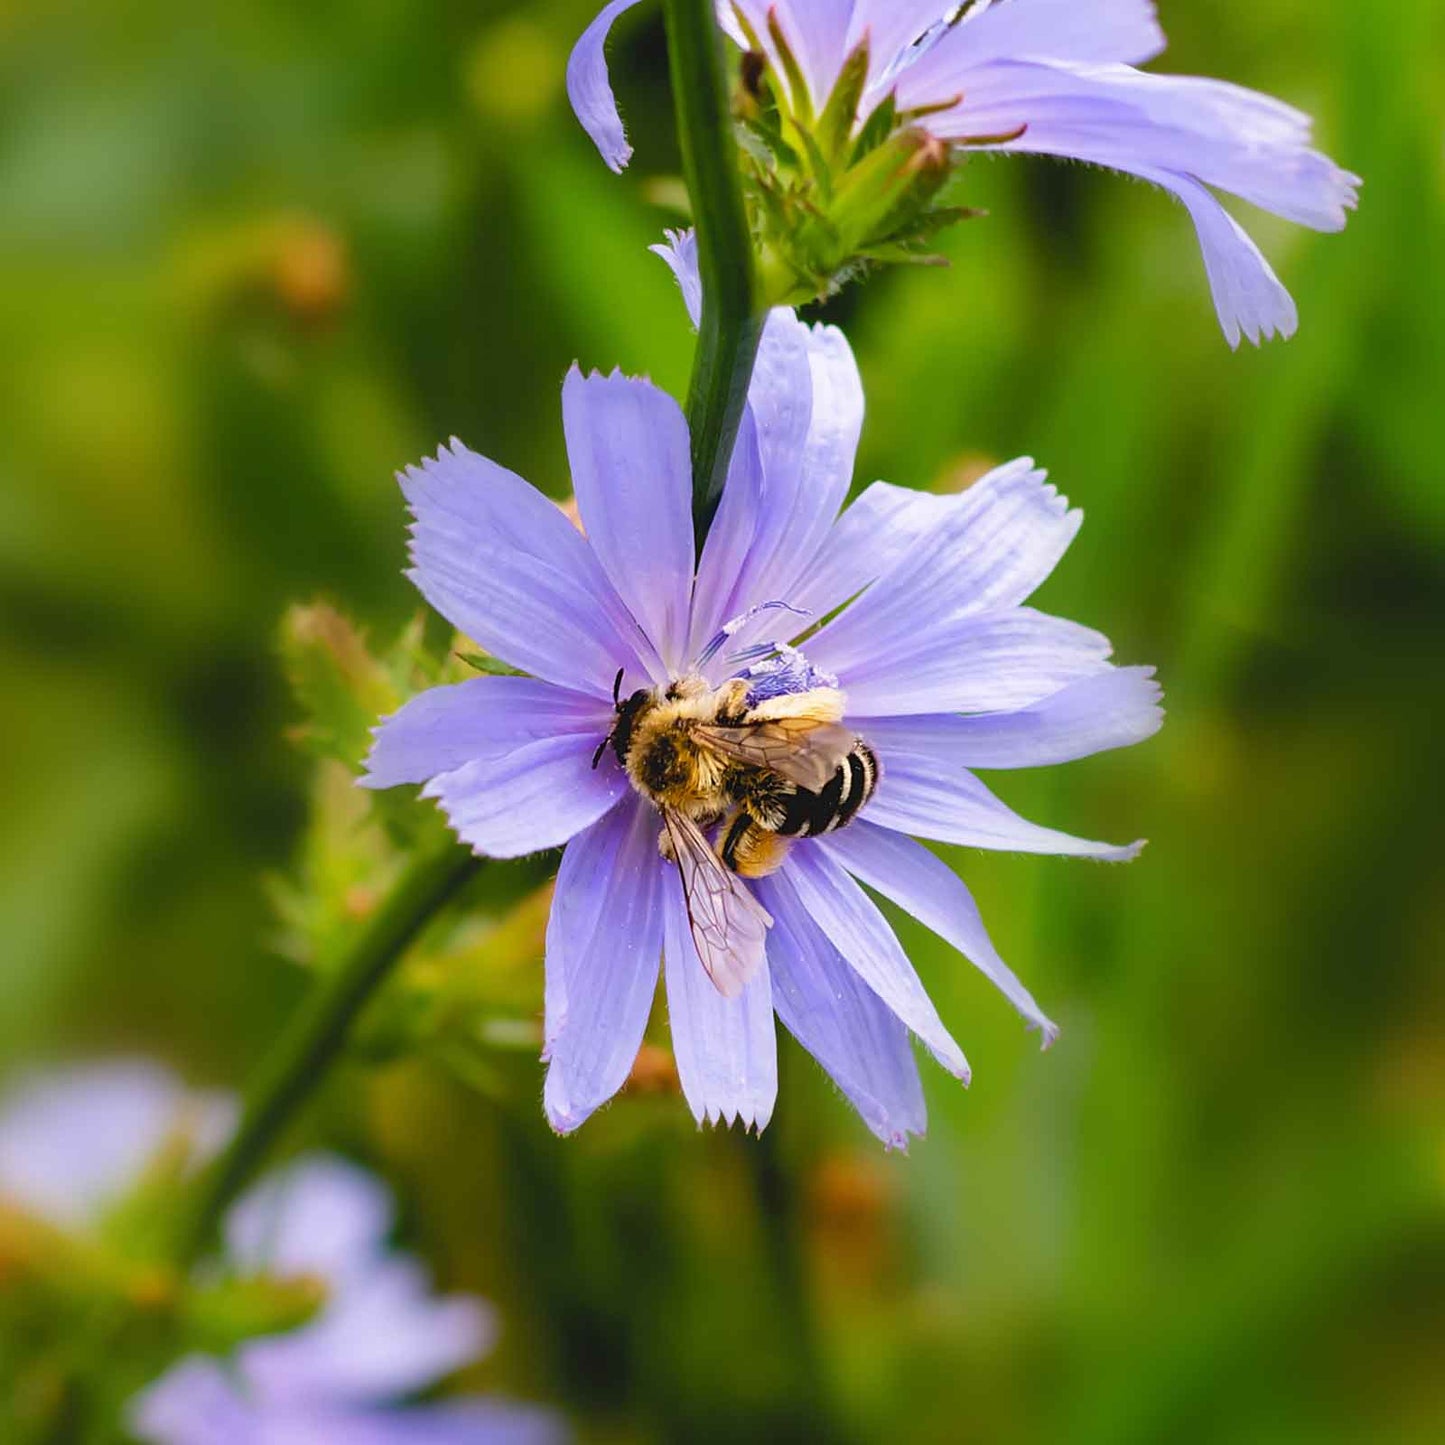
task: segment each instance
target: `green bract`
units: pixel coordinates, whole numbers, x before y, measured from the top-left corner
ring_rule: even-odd
[[[800,305],[829,296],[870,267],[886,264],[942,264],[930,242],[944,227],[979,213],[944,202],[944,192],[965,157],[960,146],[934,136],[920,123],[946,106],[899,112],[891,93],[866,116],[859,116],[871,66],[867,37],[848,56],[837,82],[820,111],[815,110],[798,62],[775,19],[770,22],[767,48],[742,18],[750,48],[743,54],[734,109],[742,147],[746,188],[767,300],[772,305]]]

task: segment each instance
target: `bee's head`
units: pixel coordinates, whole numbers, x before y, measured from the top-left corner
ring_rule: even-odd
[[[654,704],[653,694],[646,690],[639,690],[619,703],[616,722],[611,737],[612,746],[620,764],[625,765],[637,722],[646,710]]]
[[[607,747],[611,745],[620,765],[625,767],[637,722],[646,709],[656,702],[653,693],[645,689],[638,690],[625,699],[620,696],[624,672],[619,670],[613,689],[616,718],[612,730],[599,746],[594,757],[593,765],[594,771],[599,765]]]

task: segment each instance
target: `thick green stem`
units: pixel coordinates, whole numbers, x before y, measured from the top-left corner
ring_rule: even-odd
[[[755,362],[765,314],[759,298],[751,236],[743,197],[740,164],[730,111],[721,32],[718,28],[713,0],[664,0],[672,81],[685,177],[695,220],[703,300],[698,345],[687,405],[692,440],[695,527],[699,551],[719,505]]]
[[[241,1122],[230,1145],[203,1177],[196,1204],[179,1241],[180,1262],[190,1265],[208,1246],[227,1208],[248,1184],[298,1109],[308,1101],[344,1048],[352,1024],[428,922],[479,870],[483,862],[448,839],[443,849],[417,859],[370,922],[338,969],[320,982],[268,1057],[247,1093]]]

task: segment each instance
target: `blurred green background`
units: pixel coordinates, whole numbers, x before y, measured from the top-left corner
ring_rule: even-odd
[[[392,1067],[330,1092],[310,1130],[386,1168],[442,1277],[500,1301],[508,1337],[478,1382],[563,1404],[593,1441],[849,1438],[930,1442],[1431,1442],[1445,1438],[1445,1004],[1440,709],[1445,697],[1445,14],[1434,0],[1171,2],[1167,68],[1252,83],[1315,112],[1325,149],[1367,178],[1361,213],[1341,238],[1248,218],[1301,306],[1297,339],[1231,355],[1216,328],[1190,225],[1165,198],[1127,180],[1038,161],[975,161],[966,194],[992,214],[949,235],[950,270],[890,274],[833,308],[858,348],[871,405],[859,478],[948,487],[986,462],[1032,452],[1089,519],[1042,604],[1106,630],[1124,661],[1158,663],[1171,710],[1165,734],[1141,749],[994,783],[1022,812],[1086,836],[1153,839],[1131,868],[958,853],[1001,948],[1065,1030],[1046,1057],[977,974],[915,928],[906,941],[976,1069],[970,1092],[926,1067],[932,1127],[909,1157],[884,1156],[810,1062],[789,1045],[770,1143],[697,1133],[678,1097],[632,1093],[566,1142],[545,1132],[535,1059],[510,1059],[484,1094],[431,1066]],[[388,641],[413,613],[394,470],[454,433],[560,496],[566,491],[558,387],[569,363],[644,371],[681,394],[692,345],[669,275],[644,249],[676,217],[652,204],[675,165],[660,22],[646,11],[619,29],[616,70],[640,154],[624,180],[609,176],[569,115],[561,71],[591,1],[245,0],[204,8],[169,0],[2,0],[0,41],[0,1044],[5,1067],[116,1050],[158,1052],[199,1082],[240,1082],[301,994],[305,978],[269,945],[278,930],[262,878],[292,864],[304,826],[310,765],[283,737],[296,718],[274,644],[285,605],[324,594]]]

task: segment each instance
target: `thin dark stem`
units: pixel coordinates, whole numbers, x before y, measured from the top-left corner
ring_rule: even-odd
[[[720,502],[756,358],[764,319],[756,279],[753,246],[743,196],[738,152],[732,124],[722,46],[713,0],[664,0],[671,72],[684,173],[695,219],[703,299],[698,344],[687,407],[692,440],[695,527],[699,552]]]
[[[795,1403],[800,1416],[811,1421],[817,1438],[840,1442],[846,1437],[837,1420],[833,1419],[807,1274],[803,1211],[796,1174],[783,1155],[776,1125],[754,1140],[743,1136],[746,1164],[752,1180],[768,1267],[777,1297],[778,1315],[786,1334]]]
[[[351,1026],[430,919],[477,873],[483,862],[449,840],[443,849],[416,860],[372,919],[339,968],[317,985],[264,1064],[248,1091],[240,1124],[229,1146],[202,1179],[196,1207],[189,1216],[179,1244],[179,1262],[189,1265],[207,1248],[227,1208],[250,1181],[298,1109],[307,1102],[345,1046]]]

